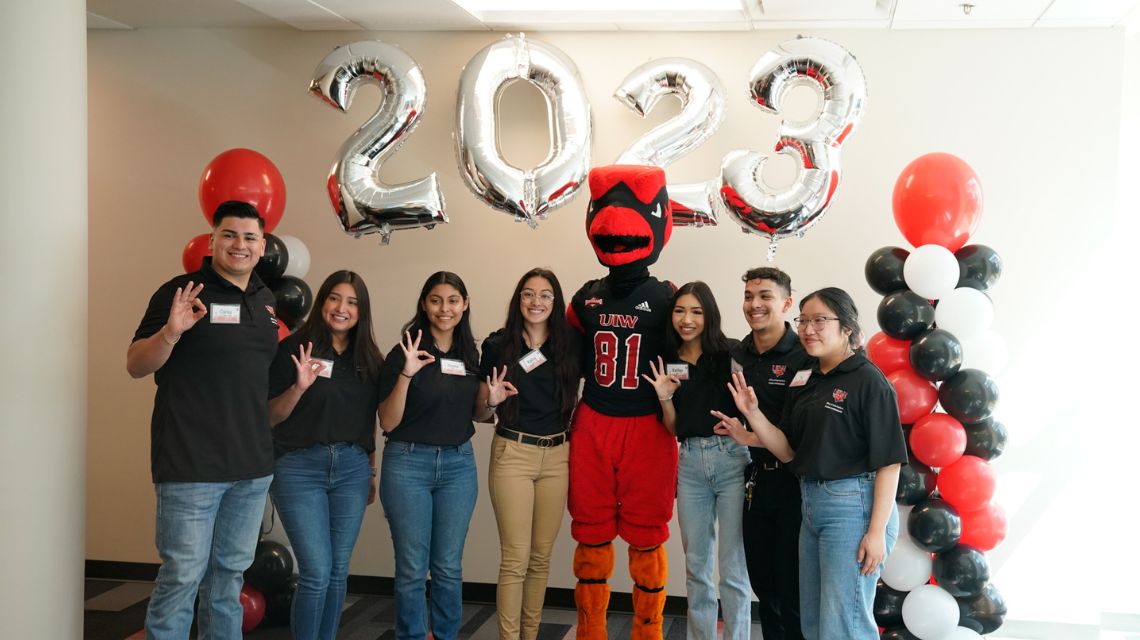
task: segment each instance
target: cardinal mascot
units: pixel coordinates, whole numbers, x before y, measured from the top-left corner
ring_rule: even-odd
[[[658,399],[652,385],[640,377],[662,352],[674,286],[650,276],[649,270],[672,234],[672,215],[662,168],[618,165],[593,169],[588,177],[591,199],[586,218],[587,235],[599,260],[610,271],[606,277],[586,283],[572,298],[567,314],[570,324],[583,333],[585,387],[571,427],[569,508],[576,547],[573,568],[578,581],[574,592],[578,610],[577,639],[606,639],[606,618],[614,560],[613,538],[620,535],[629,545],[629,572],[634,583],[632,640],[661,640],[668,562],[663,544],[667,539],[675,493],[678,452],[676,442],[660,421]]]

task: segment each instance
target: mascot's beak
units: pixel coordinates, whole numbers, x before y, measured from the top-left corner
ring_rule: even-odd
[[[625,207],[605,206],[595,214],[587,231],[592,245],[600,261],[607,266],[620,266],[644,259],[654,252],[654,239],[652,230],[647,220],[637,211]]]

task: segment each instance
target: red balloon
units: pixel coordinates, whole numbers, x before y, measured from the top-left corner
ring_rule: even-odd
[[[960,513],[962,528],[960,544],[967,544],[983,551],[990,551],[1005,539],[1007,532],[1007,520],[1004,510],[999,506],[991,502],[979,510]]]
[[[256,628],[264,618],[266,610],[265,599],[262,593],[257,589],[245,583],[241,590],[239,596],[243,612],[242,626],[241,628],[243,632],[248,632]]]
[[[199,271],[203,265],[203,257],[212,255],[210,244],[211,234],[206,233],[196,236],[185,245],[182,256],[182,264],[186,273],[191,273]]]
[[[969,455],[963,455],[958,461],[941,469],[936,482],[940,495],[961,513],[980,510],[992,499],[995,486],[995,480],[992,468],[983,459]]]
[[[237,200],[251,203],[265,220],[265,232],[272,232],[282,217],[286,201],[286,193],[284,181],[279,171],[271,161],[260,153],[249,149],[238,148],[226,151],[211,160],[202,173],[199,186],[199,200],[203,213],[209,224],[213,225],[213,215],[218,205],[227,200]]]
[[[908,241],[916,247],[928,244],[940,245],[953,252],[964,246],[978,224],[982,210],[983,196],[981,185],[975,173],[962,159],[947,153],[930,153],[915,159],[903,170],[895,184],[892,203],[896,224]]]
[[[910,434],[911,449],[918,460],[929,467],[945,467],[957,461],[963,454],[967,441],[965,429],[959,421],[944,413],[934,413],[920,418],[915,422]]]
[[[888,375],[896,371],[906,369],[912,369],[909,358],[910,341],[895,339],[882,332],[878,332],[867,342],[866,349],[868,357],[881,371],[884,375]]]
[[[924,379],[911,369],[899,370],[887,375],[887,379],[895,388],[899,407],[900,419],[903,424],[913,424],[920,418],[931,413],[938,399],[937,389],[932,383]]]
[[[278,320],[278,342],[282,341],[292,333],[285,322]]]

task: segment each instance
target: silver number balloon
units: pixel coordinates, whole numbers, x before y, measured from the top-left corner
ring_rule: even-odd
[[[380,233],[384,244],[388,244],[393,230],[418,227],[432,228],[435,224],[448,222],[435,172],[417,181],[396,185],[388,185],[380,181],[378,174],[381,166],[398,148],[417,125],[424,112],[426,97],[426,84],[421,69],[411,57],[396,47],[379,41],[361,41],[337,48],[318,64],[308,90],[342,112],[348,112],[357,88],[364,83],[374,83],[381,89],[381,100],[376,112],[341,146],[330,172],[327,185],[330,198],[344,231],[358,237],[363,234]]]
[[[705,65],[686,58],[664,58],[644,64],[631,72],[613,94],[616,99],[642,117],[649,113],[663,97],[676,96],[682,102],[682,110],[678,115],[651,130],[631,144],[617,159],[617,164],[644,164],[664,167],[687,154],[710,138],[725,120],[725,88],[715,73]],[[669,184],[668,190],[673,206],[673,222],[675,226],[692,226],[715,225],[719,200],[717,179],[701,183]]]
[[[510,35],[482,49],[466,65],[460,79],[457,107],[457,153],[460,172],[468,186],[478,198],[534,228],[550,211],[572,197],[584,182],[590,165],[591,121],[590,108],[576,66],[566,55],[553,46],[529,40],[521,35]],[[524,80],[534,85],[545,97],[550,111],[551,152],[535,169],[523,170],[508,164],[499,150],[496,129],[496,104],[503,87],[514,80]]]
[[[759,109],[778,115],[791,88],[802,83],[818,90],[821,104],[818,117],[808,122],[781,121],[775,151],[795,157],[799,169],[794,183],[782,191],[771,191],[760,177],[768,155],[757,152],[738,150],[725,155],[721,168],[721,197],[730,213],[746,231],[766,235],[770,239],[769,260],[773,259],[778,240],[793,234],[800,236],[819,220],[833,200],[841,175],[840,148],[860,121],[866,104],[866,86],[863,72],[854,57],[843,47],[823,39],[807,37],[784,42],[762,56],[753,67],[750,76],[751,97]]]

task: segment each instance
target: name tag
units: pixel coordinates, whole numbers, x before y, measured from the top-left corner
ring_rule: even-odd
[[[211,303],[210,308],[210,322],[213,324],[240,324],[240,304],[225,304]]]
[[[331,379],[334,363],[330,360],[314,358],[313,360],[320,362],[324,365],[320,372],[319,372],[317,376]]]
[[[666,363],[666,374],[679,380],[689,380],[689,365],[686,363]]]
[[[523,370],[528,373],[530,372],[547,361],[547,359],[539,349],[534,349],[525,355],[518,361]]]
[[[455,375],[462,376],[466,375],[466,368],[463,361],[454,359],[444,358],[439,359],[442,373],[449,375]]]
[[[811,375],[812,371],[809,369],[807,370],[800,370],[795,376],[789,386],[792,387],[796,387],[805,385]]]

